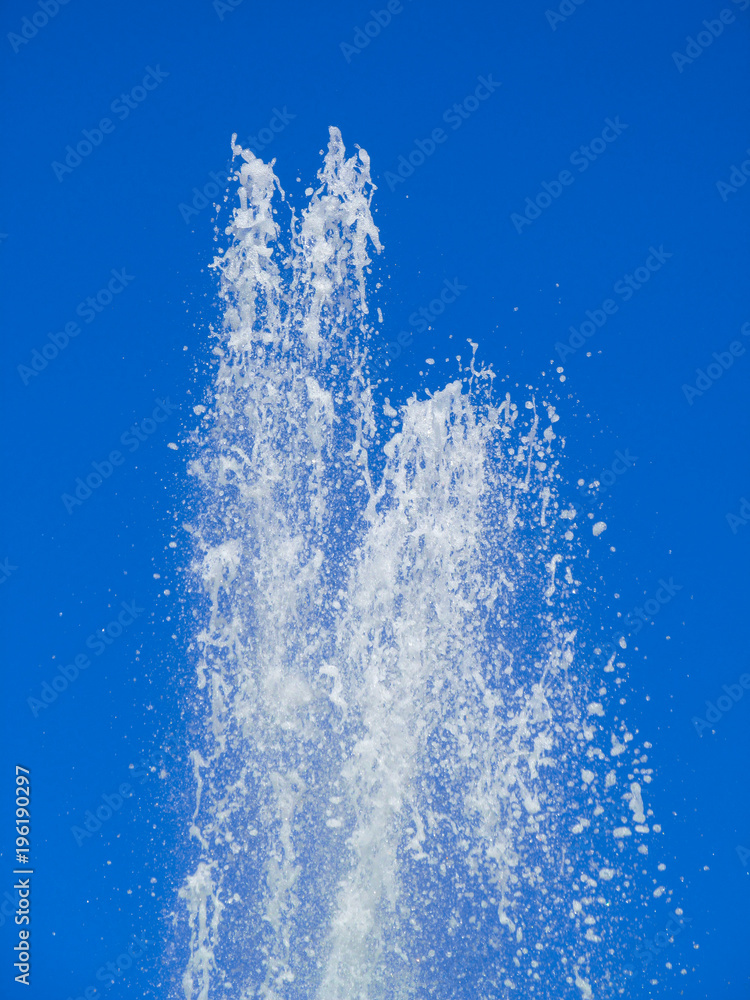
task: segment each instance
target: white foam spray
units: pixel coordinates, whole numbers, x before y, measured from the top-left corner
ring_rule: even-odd
[[[192,752],[197,797],[190,831],[200,856],[180,891],[188,923],[182,991],[186,999],[334,1000],[602,996],[616,993],[610,969],[616,927],[610,904],[629,894],[621,866],[633,848],[620,827],[628,815],[647,831],[642,786],[618,780],[619,754],[632,737],[603,728],[607,689],[582,655],[576,579],[576,511],[559,500],[557,417],[553,405],[494,398],[491,373],[471,361],[452,383],[424,399],[411,398],[391,426],[389,400],[377,400],[367,373],[371,330],[365,285],[372,252],[381,250],[370,208],[369,158],[363,149],[347,160],[339,130],[332,129],[317,188],[299,218],[290,208],[272,167],[235,145],[239,204],[226,231],[229,245],[216,262],[225,310],[212,395],[193,441],[201,512],[189,527],[196,545],[194,571],[207,608],[195,642],[199,704],[206,730]]]

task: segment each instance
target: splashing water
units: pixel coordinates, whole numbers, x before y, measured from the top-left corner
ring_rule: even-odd
[[[375,397],[367,373],[372,338],[365,286],[371,251],[382,249],[370,211],[369,156],[362,150],[347,160],[339,131],[333,128],[318,185],[300,218],[289,208],[272,166],[234,145],[242,161],[228,249],[216,261],[225,308],[213,397],[194,439],[192,471],[201,486],[201,514],[194,522],[195,572],[208,608],[195,644],[206,736],[192,752],[197,795],[191,829],[201,855],[181,890],[191,937],[182,986],[186,999],[327,1000],[603,996],[616,992],[610,971],[618,922],[611,905],[627,895],[626,842],[641,843],[648,828],[639,784],[617,791],[616,764],[632,737],[596,728],[604,684],[584,662],[576,598],[576,512],[559,501],[555,407],[494,399],[491,372],[470,362],[453,383],[396,411]],[[289,231],[282,239],[275,206],[290,213]],[[637,834],[622,822],[623,800],[630,803]],[[617,677],[617,656],[604,669]]]

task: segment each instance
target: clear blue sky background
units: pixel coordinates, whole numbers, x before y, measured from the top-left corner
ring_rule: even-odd
[[[585,1],[551,25],[543,0],[456,4],[408,0],[361,52],[342,52],[371,17],[369,3],[211,5],[211,1],[109,4],[69,0],[47,19],[31,0],[6,0],[2,10],[3,135],[0,264],[3,277],[4,520],[2,606],[5,623],[0,898],[11,886],[13,764],[31,768],[33,808],[33,987],[12,983],[12,922],[0,926],[0,995],[51,999],[81,996],[100,968],[143,937],[149,949],[105,996],[166,996],[162,968],[173,967],[160,921],[187,866],[175,851],[184,839],[185,735],[178,711],[180,689],[193,683],[182,643],[185,487],[183,438],[208,374],[206,324],[214,315],[214,213],[209,206],[185,221],[180,210],[228,163],[230,135],[262,137],[279,111],[287,122],[263,150],[293,195],[312,183],[331,123],[370,153],[378,189],[374,204],[386,252],[378,264],[387,344],[452,280],[467,286],[458,300],[390,364],[393,403],[452,378],[458,346],[469,336],[510,386],[543,385],[558,398],[570,485],[612,466],[618,450],[638,458],[599,498],[608,529],[593,549],[599,588],[591,607],[609,630],[672,579],[675,592],[630,644],[630,719],[653,745],[651,803],[664,828],[665,878],[692,923],[669,950],[688,975],[664,979],[659,997],[747,998],[748,867],[736,850],[750,845],[747,786],[750,691],[699,736],[691,720],[750,669],[746,637],[750,524],[726,521],[750,497],[748,411],[750,358],[747,231],[750,183],[721,195],[716,185],[750,157],[748,120],[750,12],[727,0],[734,21],[681,68],[672,57],[723,10],[721,0]],[[566,382],[557,381],[555,347],[610,297],[619,308],[564,364]],[[60,498],[115,448],[124,460],[92,495],[69,513]],[[26,700],[83,652],[92,664],[35,717]],[[133,792],[107,822],[79,845],[70,831],[127,781]],[[386,174],[440,126],[448,137],[404,183],[389,185]],[[566,168],[574,180],[520,233],[510,220]],[[737,340],[746,352],[688,403],[683,388]],[[81,330],[39,373],[22,377],[17,368],[76,320]],[[442,116],[489,75],[501,85],[455,129]],[[144,609],[99,656],[86,640],[120,615],[123,600]],[[584,171],[570,157],[618,117],[627,126]],[[670,256],[628,300],[613,288],[661,246]],[[133,277],[89,323],[76,309],[107,286],[114,270]],[[113,126],[69,173],[53,167],[105,117]],[[176,409],[160,424],[141,423],[167,397]],[[666,925],[666,907],[656,899],[648,926],[654,934]],[[167,779],[128,766],[166,768]],[[137,423],[143,440],[121,436]],[[650,995],[640,982],[627,995]]]

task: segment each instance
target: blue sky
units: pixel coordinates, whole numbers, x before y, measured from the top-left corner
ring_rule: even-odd
[[[385,250],[375,268],[385,320],[379,377],[389,377],[392,404],[449,380],[467,336],[510,387],[540,386],[561,412],[570,487],[613,469],[595,507],[609,526],[593,556],[598,581],[592,609],[613,633],[630,613],[631,722],[653,746],[652,804],[664,828],[665,875],[692,923],[670,948],[689,974],[664,979],[659,996],[745,998],[750,968],[745,947],[750,854],[750,811],[746,794],[750,695],[739,681],[750,669],[743,631],[750,538],[748,224],[750,157],[747,105],[750,1],[579,2],[442,3],[328,4],[323,8],[193,0],[177,5],[7,0],[3,7],[3,136],[0,265],[4,274],[5,532],[0,600],[5,616],[4,778],[11,789],[16,763],[30,768],[33,806],[33,998],[81,996],[105,964],[150,942],[118,980],[118,995],[165,996],[159,971],[170,964],[158,924],[184,871],[173,848],[183,842],[184,734],[175,706],[192,675],[180,643],[188,613],[179,568],[186,558],[184,449],[179,448],[211,369],[206,324],[215,318],[213,178],[229,165],[231,132],[276,162],[282,185],[295,196],[313,181],[331,124],[371,154],[376,216]],[[28,702],[78,657],[79,675],[36,714]],[[123,800],[103,826],[78,842],[72,831],[108,796]],[[11,888],[12,800],[6,799],[0,896]],[[8,975],[15,930],[7,918],[1,926],[3,997],[20,990]],[[419,319],[449,284],[460,291],[425,331]],[[743,694],[707,728],[693,722],[730,692]],[[102,485],[65,504],[97,461]],[[665,921],[655,900],[651,917],[654,935]]]

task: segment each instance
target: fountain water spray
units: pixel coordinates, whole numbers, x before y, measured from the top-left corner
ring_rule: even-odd
[[[616,656],[594,670],[580,640],[586,629],[578,602],[579,514],[560,499],[558,417],[552,404],[497,398],[492,372],[470,360],[452,383],[395,411],[369,380],[370,355],[376,336],[365,292],[371,252],[382,250],[370,208],[373,189],[365,150],[347,159],[340,133],[333,127],[317,187],[299,218],[289,206],[272,166],[233,144],[241,163],[227,250],[216,259],[224,308],[214,386],[192,446],[200,512],[189,527],[194,541],[194,575],[206,611],[193,643],[205,737],[192,752],[196,791],[191,833],[201,854],[180,893],[189,919],[189,955],[182,985],[186,1000],[226,997],[271,1000],[405,1000],[420,997],[525,998],[613,996],[616,921],[610,904],[626,895],[633,848],[648,832],[639,784],[623,785],[616,772],[632,738],[617,721],[602,729],[603,705],[623,670]],[[622,821],[623,800],[633,806],[636,832]]]

